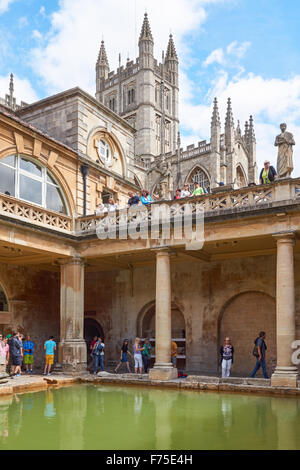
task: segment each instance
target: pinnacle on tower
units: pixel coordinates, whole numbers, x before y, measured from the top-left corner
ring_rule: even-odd
[[[153,38],[147,13],[144,14],[144,19],[140,35],[139,41],[139,45],[142,40],[148,40],[153,42]]]
[[[109,65],[105,48],[104,41],[105,40],[102,40],[98,56],[97,65],[100,65],[109,67]]]
[[[226,128],[230,127],[234,127],[233,113],[232,110],[231,104],[231,100],[232,99],[228,98],[227,105],[227,109],[225,121],[225,126]]]
[[[14,91],[14,76],[12,72],[10,75],[10,80],[9,89],[10,95],[12,98]]]
[[[212,113],[211,127],[215,127],[220,126],[220,119],[218,107],[217,98],[215,97],[214,99],[213,114]]]
[[[241,139],[241,133],[240,122],[238,119],[238,122],[236,130],[236,137],[239,139]]]
[[[167,48],[166,57],[166,61],[170,60],[174,60],[178,61],[178,58],[174,42],[172,34],[170,34]]]
[[[248,139],[249,143],[252,142],[256,142],[254,129],[253,120],[252,114],[249,119],[249,124]]]
[[[246,120],[245,124],[244,139],[246,143],[248,142],[249,130],[248,120],[247,122]]]

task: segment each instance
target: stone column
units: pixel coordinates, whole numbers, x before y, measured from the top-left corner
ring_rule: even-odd
[[[69,372],[77,372],[86,369],[87,355],[86,344],[83,337],[84,319],[84,263],[82,258],[75,258],[64,260],[60,260],[59,263],[61,267],[61,288],[60,311],[60,333],[59,356],[59,360],[64,371]]]
[[[277,365],[274,373],[271,379],[272,386],[284,386],[297,387],[297,382],[298,370],[296,365],[291,362],[293,350],[291,346],[295,339],[295,300],[294,277],[294,262],[293,249],[295,242],[295,236],[293,232],[287,232],[273,236],[277,242],[277,268],[276,291],[276,311],[277,343]]]
[[[171,284],[170,261],[170,254],[168,250],[163,248],[158,250],[156,253],[156,300],[155,323],[155,352],[156,356],[154,368],[149,370],[149,378],[152,380],[167,380],[177,378],[177,369],[172,366],[171,359]]]

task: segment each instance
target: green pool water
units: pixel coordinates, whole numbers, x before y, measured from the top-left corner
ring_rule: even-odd
[[[173,450],[196,449],[300,449],[300,400],[293,398],[286,398],[169,390],[162,390],[134,387],[78,385],[75,386],[9,397],[0,397],[0,449],[110,449],[123,450],[162,449]]]

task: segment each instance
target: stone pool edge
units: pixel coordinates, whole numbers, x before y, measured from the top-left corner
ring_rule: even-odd
[[[65,386],[83,383],[92,384],[111,384],[129,386],[144,386],[163,389],[189,390],[242,393],[261,395],[272,395],[292,397],[300,396],[300,388],[278,387],[267,385],[240,383],[222,383],[218,377],[204,378],[195,376],[189,380],[183,379],[178,379],[167,381],[152,381],[144,376],[131,377],[118,376],[114,375],[102,377],[96,377],[84,375],[73,376],[53,375],[48,381],[53,383],[48,383],[43,376],[37,377],[33,377],[23,376],[19,379],[8,379],[8,384],[0,384],[0,396],[22,393],[46,390],[49,388],[57,388]]]

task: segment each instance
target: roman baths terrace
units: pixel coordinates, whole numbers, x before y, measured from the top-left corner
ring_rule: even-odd
[[[227,186],[190,199],[195,227],[197,206],[204,210],[204,244],[197,249],[188,249],[184,241],[175,237],[175,221],[184,214],[186,200],[165,201],[171,212],[170,237],[150,238],[151,207],[144,207],[126,222],[122,208],[115,213],[116,238],[99,237],[99,228],[112,226],[111,214],[96,217],[94,202],[107,190],[118,195],[119,201],[126,201],[128,191],[139,191],[138,178],[128,177],[123,148],[130,148],[132,129],[120,119],[111,126],[93,127],[89,137],[87,154],[95,151],[94,142],[105,138],[114,149],[113,169],[108,170],[94,160],[63,144],[22,120],[0,111],[0,164],[2,174],[0,200],[0,270],[1,298],[0,327],[5,335],[15,329],[32,336],[37,344],[36,359],[42,361],[44,340],[52,333],[59,341],[59,362],[66,373],[86,370],[88,341],[96,334],[104,336],[106,349],[106,366],[117,364],[123,339],[128,337],[131,343],[136,336],[151,338],[155,350],[150,376],[153,380],[167,380],[173,378],[176,371],[170,364],[170,338],[175,338],[179,348],[178,367],[194,374],[218,375],[219,349],[225,336],[230,336],[235,347],[234,375],[248,377],[253,367],[253,342],[259,331],[266,330],[268,348],[267,367],[272,375],[271,385],[297,387],[298,367],[292,360],[294,341],[300,338],[300,179],[287,178],[268,185],[247,186],[237,189]],[[132,222],[144,221],[139,238],[124,237],[124,229]],[[160,220],[156,227],[162,234],[163,228]],[[80,98],[86,102],[90,99],[80,94]]]

